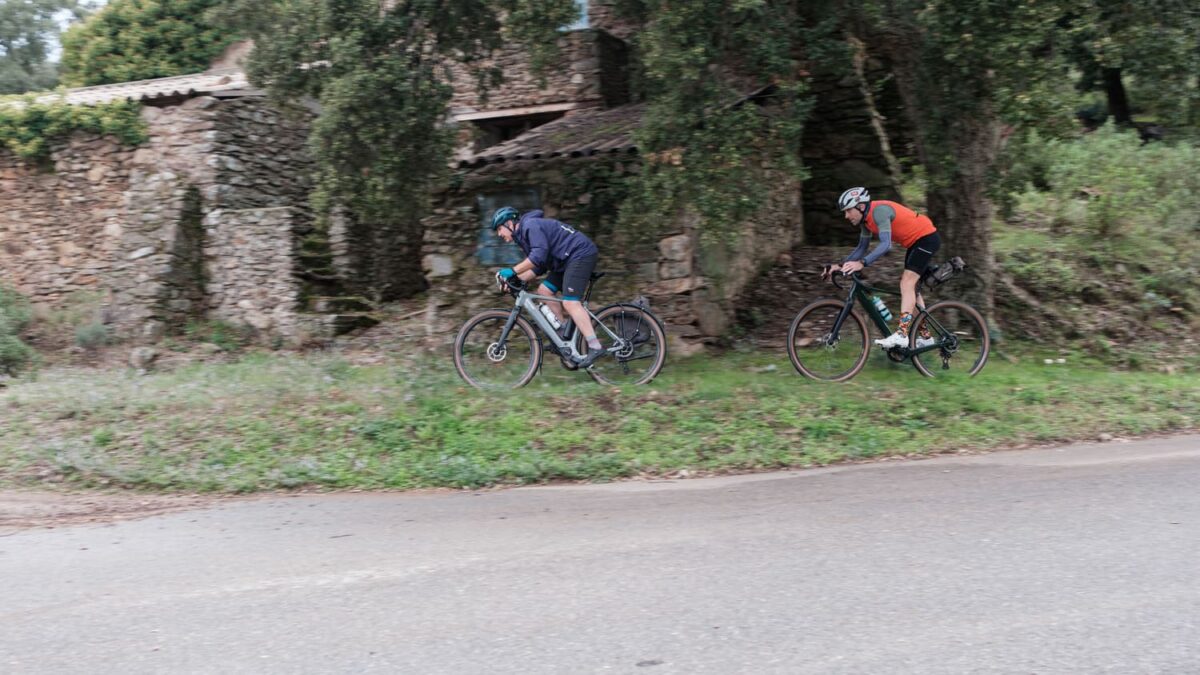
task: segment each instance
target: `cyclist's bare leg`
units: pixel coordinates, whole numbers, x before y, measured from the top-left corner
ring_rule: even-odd
[[[562,309],[560,303],[545,303],[551,310],[559,321],[562,322],[564,318]],[[551,291],[544,285],[540,285],[537,289],[537,294],[549,297],[557,297],[555,292]]]
[[[580,301],[575,301],[565,300],[562,304],[590,346],[595,343],[595,332],[590,318]]]
[[[906,269],[903,273],[900,281],[901,299],[901,314],[912,314],[918,301],[924,307],[924,303],[917,292],[916,287],[920,277],[917,273]]]
[[[920,275],[910,270],[905,269],[900,280],[901,300],[901,314],[899,332],[904,335],[908,335],[908,328],[913,319],[913,313],[918,301],[924,308],[924,302],[916,290]]]

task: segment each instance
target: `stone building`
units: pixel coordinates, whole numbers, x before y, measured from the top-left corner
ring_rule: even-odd
[[[71,90],[65,97],[69,103],[84,104],[126,99],[140,101],[150,140],[134,148],[113,140],[79,133],[53,147],[48,164],[24,162],[0,149],[0,278],[29,296],[37,309],[51,309],[84,294],[102,306],[102,318],[120,337],[152,340],[199,317],[252,326],[263,336],[294,342],[325,336],[367,320],[360,304],[343,298],[345,291],[329,265],[334,253],[328,240],[314,231],[308,201],[311,161],[305,150],[309,113],[299,110],[288,116],[268,106],[238,68],[219,68],[201,74]]]
[[[748,222],[732,224],[730,241],[708,242],[701,237],[700,221],[694,213],[682,213],[650,238],[612,229],[627,180],[641,170],[641,160],[632,135],[641,119],[642,105],[632,104],[615,108],[579,110],[460,160],[458,180],[438,193],[433,213],[426,219],[423,265],[431,284],[426,320],[435,332],[448,332],[469,312],[494,303],[490,275],[497,266],[514,264],[523,258],[515,246],[502,243],[489,229],[490,214],[501,205],[513,205],[523,210],[538,208],[581,229],[594,238],[601,248],[600,267],[609,273],[595,297],[601,301],[627,300],[644,295],[665,324],[677,353],[726,334],[732,315],[732,304],[757,275],[803,238],[799,182],[767,168],[747,168],[760,173],[762,181],[773,186],[767,203]]]
[[[515,245],[505,245],[486,227],[492,210],[507,203],[523,210],[539,208],[598,239],[602,267],[622,274],[605,278],[599,299],[618,300],[643,294],[666,323],[678,351],[725,335],[738,299],[757,276],[793,247],[810,240],[825,243],[856,240],[858,233],[844,227],[835,209],[836,197],[849,184],[864,184],[881,195],[895,196],[898,170],[870,83],[879,66],[862,61],[854,71],[813,77],[816,117],[805,133],[804,159],[813,177],[803,185],[764,166],[747,167],[772,187],[769,199],[751,220],[730,225],[735,235],[728,242],[705,242],[696,214],[682,213],[651,242],[611,231],[625,180],[640,170],[641,160],[633,139],[643,108],[628,101],[626,43],[637,28],[621,21],[608,1],[588,4],[588,28],[570,33],[561,42],[564,66],[546,74],[541,84],[519,51],[502,52],[496,61],[514,81],[482,99],[470,87],[459,89],[454,114],[464,142],[457,156],[456,181],[438,192],[434,211],[426,220],[422,261],[430,285],[427,329],[446,334],[472,310],[491,303],[488,271],[521,260]],[[764,101],[769,86],[747,97],[747,101]]]
[[[625,182],[642,167],[633,139],[643,108],[630,101],[628,43],[636,28],[616,16],[612,0],[590,0],[585,25],[563,34],[560,65],[539,74],[532,71],[526,55],[514,49],[500,51],[491,64],[504,72],[506,83],[481,95],[471,73],[458,69],[449,119],[458,129],[461,146],[455,154],[456,180],[438,189],[421,242],[391,242],[386,231],[337,217],[327,232],[318,229],[308,208],[311,162],[304,148],[311,110],[282,112],[269,107],[236,65],[239,46],[206,73],[68,91],[66,101],[78,104],[127,99],[141,102],[150,140],[137,148],[79,133],[53,147],[48,166],[33,166],[0,149],[0,278],[30,296],[38,307],[52,308],[81,293],[97,298],[112,329],[120,336],[149,341],[198,317],[251,326],[264,339],[301,343],[371,322],[371,303],[395,297],[395,275],[421,266],[429,286],[425,328],[433,334],[451,330],[470,310],[493,301],[487,295],[488,270],[514,261],[515,250],[500,243],[483,223],[498,204],[539,209],[581,227],[601,242],[603,267],[616,274],[604,280],[598,300],[648,296],[681,349],[725,334],[735,302],[761,272],[795,245],[844,236],[830,215],[836,192],[851,183],[864,183],[880,192],[894,188],[897,171],[864,65],[856,73],[816,77],[817,113],[807,131],[804,154],[813,176],[802,186],[764,166],[749,167],[773,188],[768,202],[752,221],[734,224],[734,243],[703,241],[694,214],[682,213],[655,238],[611,230]]]

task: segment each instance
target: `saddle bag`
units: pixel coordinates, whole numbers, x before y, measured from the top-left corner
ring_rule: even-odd
[[[961,257],[956,256],[944,263],[933,265],[927,270],[923,277],[925,286],[931,289],[939,287],[947,281],[960,273],[967,266]]]

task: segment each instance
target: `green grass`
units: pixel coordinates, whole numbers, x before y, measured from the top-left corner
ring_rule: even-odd
[[[723,357],[669,362],[663,375],[648,387],[617,389],[594,384],[582,374],[565,372],[551,362],[527,389],[488,396],[462,385],[445,357],[360,367],[331,355],[249,355],[234,364],[195,365],[173,372],[139,377],[127,372],[46,370],[37,381],[13,384],[0,395],[0,486],[56,485],[174,491],[245,492],[305,487],[382,489],[432,487],[474,487],[567,480],[605,481],[629,476],[766,470],[897,455],[948,452],[1095,437],[1100,432],[1129,435],[1196,428],[1200,423],[1200,375],[1193,373],[1114,372],[1070,358],[1067,364],[1045,365],[1041,354],[1028,352],[1014,364],[996,356],[975,380],[948,382],[923,379],[910,367],[875,358],[851,384],[824,385],[797,376],[781,353],[731,353]]]

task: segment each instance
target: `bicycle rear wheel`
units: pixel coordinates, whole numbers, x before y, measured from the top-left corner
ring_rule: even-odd
[[[853,309],[847,316],[836,336],[832,334],[837,319],[846,304],[842,300],[822,299],[812,303],[801,310],[789,326],[787,342],[787,349],[790,360],[798,372],[813,379],[832,382],[845,381],[855,376],[865,365],[869,351],[869,331],[863,319]]]
[[[460,376],[472,386],[483,389],[514,388],[526,385],[536,374],[542,355],[542,345],[530,323],[522,317],[518,317],[502,348],[498,343],[503,329],[510,317],[512,311],[498,310],[487,310],[469,319],[460,330],[454,342],[454,364]]]
[[[923,332],[927,332],[939,348],[912,355],[913,365],[925,376],[952,379],[957,377],[968,378],[977,374],[985,366],[990,350],[990,338],[985,321],[978,311],[964,303],[956,301],[943,301],[928,307],[925,315],[919,315],[910,329],[911,340],[910,347],[915,350]]]
[[[598,383],[617,385],[640,385],[650,382],[662,370],[666,356],[666,335],[656,317],[648,311],[635,305],[616,304],[606,307],[596,314],[597,322],[626,342],[624,349],[600,358],[587,372]],[[602,328],[597,328],[596,335],[605,348],[613,346],[611,336]],[[586,343],[580,334],[579,347],[581,353],[586,353]]]

